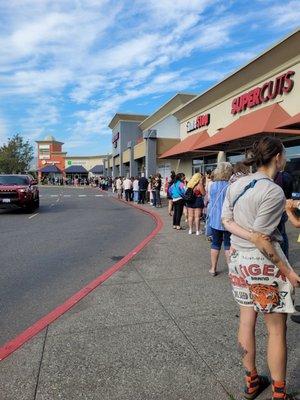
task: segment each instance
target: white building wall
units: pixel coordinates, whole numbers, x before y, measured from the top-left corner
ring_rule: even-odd
[[[159,122],[153,125],[150,129],[156,130],[157,132],[157,138],[168,138],[172,139],[176,138],[180,138],[180,126],[179,122],[176,117],[170,115],[165,118]],[[146,132],[149,130],[147,129],[144,131]]]

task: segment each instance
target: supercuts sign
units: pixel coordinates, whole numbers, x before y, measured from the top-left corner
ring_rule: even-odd
[[[231,114],[236,114],[248,109],[269,101],[284,93],[289,93],[293,89],[294,83],[292,78],[296,72],[293,71],[289,71],[264,84],[261,86],[255,88],[248,92],[243,94],[232,101]]]
[[[210,122],[210,114],[205,114],[199,116],[194,120],[191,122],[187,122],[187,131],[188,133],[195,130],[205,126],[208,126]]]
[[[119,137],[120,135],[118,131],[117,133],[113,135],[112,142],[114,148],[117,148]]]

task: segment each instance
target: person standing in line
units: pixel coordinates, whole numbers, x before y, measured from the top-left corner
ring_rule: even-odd
[[[191,202],[186,202],[187,211],[188,211],[189,234],[191,235],[193,230],[193,223],[195,224],[196,230],[196,235],[200,235],[200,221],[202,213],[204,206],[203,196],[205,195],[205,191],[204,187],[203,182],[204,177],[199,173],[195,173],[187,185],[187,189],[192,189],[194,196],[194,200]]]
[[[144,175],[145,174],[142,174],[140,179],[139,180],[139,203],[141,204],[145,204],[146,193],[148,186],[148,181]]]
[[[291,199],[286,201],[286,212],[290,222],[291,222],[294,227],[299,228],[300,228],[300,217],[296,215],[295,211],[300,209],[300,201],[298,200],[291,200]],[[296,315],[292,315],[291,318],[292,322],[300,323],[300,314]],[[300,305],[296,305],[298,306],[295,306],[296,311],[300,312]]]
[[[136,178],[132,177],[129,179],[131,180],[131,184],[130,197],[130,201],[133,201],[134,199],[133,184],[133,183],[135,179]]]
[[[170,180],[169,178],[168,183],[166,188],[168,203],[168,212],[169,216],[172,216],[173,206],[173,202],[172,197],[169,192],[170,187],[171,187],[175,180],[176,175],[175,172],[176,171],[171,171]]]
[[[162,182],[160,173],[157,173],[154,178],[153,186],[154,190],[154,201],[153,203],[154,207],[162,207],[160,192],[161,190]]]
[[[153,206],[154,199],[153,192],[153,177],[151,176],[149,176],[148,186],[147,190],[148,194],[149,202],[150,205]]]
[[[184,185],[185,179],[185,175],[182,173],[180,173],[176,175],[174,182],[170,188],[170,192],[172,196],[173,202],[173,206],[174,210],[173,215],[173,228],[178,230],[182,229],[180,224],[183,212],[184,204],[185,204],[184,197],[186,190],[185,183]]]
[[[293,188],[293,181],[292,177],[289,173],[284,171],[279,171],[281,172],[278,172],[274,179],[274,182],[281,187],[285,195],[286,199],[290,199],[292,198]],[[281,247],[288,260],[289,258],[289,240],[286,231],[286,223],[288,219],[287,213],[285,212],[284,212],[281,219],[279,224],[278,229],[283,239],[281,243]]]
[[[295,311],[293,303],[294,287],[300,287],[300,277],[291,267],[279,244],[281,237],[277,228],[282,216],[286,201],[283,191],[273,180],[277,173],[283,169],[286,163],[285,150],[281,141],[275,137],[266,137],[253,144],[253,156],[244,162],[250,165],[256,165],[258,172],[242,178],[229,186],[223,206],[222,217],[224,226],[232,233],[231,242],[232,247],[229,268],[229,274],[234,298],[240,307],[240,320],[238,338],[239,346],[245,371],[245,386],[244,397],[248,399],[255,399],[270,383],[269,379],[258,374],[256,366],[256,352],[255,331],[258,312],[263,314],[265,323],[268,333],[268,346],[267,359],[272,381],[272,400],[291,400],[295,398],[286,392],[286,373],[287,359],[286,326],[287,314]]]
[[[224,227],[222,223],[221,216],[222,208],[228,186],[229,186],[229,180],[232,175],[233,169],[232,165],[228,162],[220,162],[214,171],[214,180],[210,187],[208,195],[209,207],[208,216],[212,234],[211,249],[211,266],[209,273],[213,276],[217,276],[217,267],[220,251],[223,243],[227,262],[229,262],[230,252],[230,233]]]
[[[132,187],[132,183],[131,178],[130,180],[128,176],[124,179],[123,183],[123,187],[125,194],[125,198],[126,202],[129,202],[130,200],[130,196]]]
[[[135,177],[134,181],[133,182],[133,199],[136,204],[139,202],[139,181],[138,177]]]
[[[117,197],[118,199],[122,199],[122,181],[121,177],[118,177],[116,180],[115,185],[117,193]]]

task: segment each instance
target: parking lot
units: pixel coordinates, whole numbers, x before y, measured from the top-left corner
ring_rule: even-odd
[[[10,211],[0,210],[1,276],[0,345],[3,345],[68,298],[120,259],[138,244],[154,227],[152,219],[134,209],[130,208],[95,189],[87,188],[69,188],[54,187],[40,189],[40,208],[31,213],[20,210]]]

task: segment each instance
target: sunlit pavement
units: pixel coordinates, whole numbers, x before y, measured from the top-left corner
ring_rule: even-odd
[[[140,400],[202,400],[241,399],[240,391],[243,385],[243,371],[236,343],[236,333],[238,322],[238,310],[232,298],[224,258],[220,263],[220,274],[214,278],[209,275],[209,245],[204,237],[191,236],[185,231],[174,231],[165,208],[156,211],[165,221],[165,227],[151,243],[119,272],[114,275],[71,310],[3,362],[1,366],[1,382],[4,399],[41,399]],[[288,339],[289,348],[288,384],[291,389],[296,389],[299,384],[299,326],[289,321]],[[259,372],[267,372],[264,353],[266,332],[260,317],[257,332]],[[294,261],[299,259],[299,252],[296,240],[297,233],[293,231],[291,237],[291,252]],[[300,303],[299,290],[296,297]],[[259,398],[266,398],[266,393]]]

